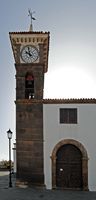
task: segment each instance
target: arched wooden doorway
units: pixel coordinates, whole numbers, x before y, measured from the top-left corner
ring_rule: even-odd
[[[56,144],[56,145],[53,150],[51,158],[52,160],[52,188],[55,189],[59,187],[59,188],[66,189],[72,189],[79,190],[77,189],[84,190],[88,190],[88,157],[87,152],[83,145],[79,142],[75,140],[71,139],[65,139]],[[77,181],[78,178],[78,183]]]
[[[82,155],[79,149],[73,145],[71,144],[67,144],[62,146],[58,149],[56,156],[57,157],[56,162],[56,185],[58,188],[67,189],[73,189],[82,190],[82,159]]]

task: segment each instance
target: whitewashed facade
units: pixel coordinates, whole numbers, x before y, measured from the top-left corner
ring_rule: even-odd
[[[88,163],[88,189],[92,191],[96,191],[96,104],[95,100],[90,99],[92,100],[72,100],[74,101],[67,100],[63,102],[63,99],[60,103],[59,99],[58,101],[52,100],[54,101],[50,101],[49,99],[49,103],[45,101],[44,105],[43,106],[43,124],[44,144],[44,166],[45,184],[47,189],[52,189],[52,180],[53,176],[52,167],[52,155],[56,146],[65,144],[70,143],[74,145],[75,143],[79,149],[79,145],[83,153],[83,149]],[[60,119],[59,112],[60,108],[77,108],[77,124],[60,124]]]

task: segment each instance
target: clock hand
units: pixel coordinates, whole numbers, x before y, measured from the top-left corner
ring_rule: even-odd
[[[28,48],[28,51],[31,56],[30,50],[29,46]]]
[[[29,50],[28,53],[26,50],[26,54],[29,54],[27,55],[32,56]]]
[[[28,52],[30,52],[30,49],[28,45]]]
[[[28,45],[28,48],[29,56],[33,57],[32,51],[31,53],[30,51],[30,47]]]

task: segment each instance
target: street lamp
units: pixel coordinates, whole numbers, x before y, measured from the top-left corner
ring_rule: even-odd
[[[11,143],[12,135],[12,131],[9,129],[7,132],[8,140],[9,138],[9,187],[12,187],[11,172]]]

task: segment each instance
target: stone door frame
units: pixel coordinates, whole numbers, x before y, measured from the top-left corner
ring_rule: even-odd
[[[69,144],[71,144],[75,146],[81,151],[82,157],[82,187],[83,185],[82,190],[84,191],[88,191],[88,155],[86,150],[83,145],[79,142],[75,140],[71,139],[65,139],[63,140],[58,143],[57,143],[52,152],[51,160],[52,162],[52,189],[56,189],[57,188],[56,185],[56,154],[59,148],[64,145]]]

